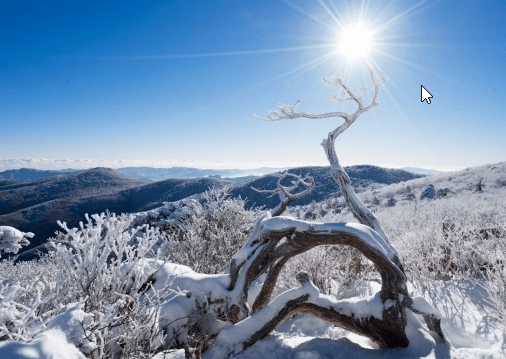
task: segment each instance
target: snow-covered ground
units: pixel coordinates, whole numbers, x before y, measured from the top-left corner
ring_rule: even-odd
[[[298,316],[285,322],[271,335],[255,344],[237,356],[238,358],[301,359],[336,358],[369,359],[383,358],[402,359],[428,358],[441,359],[445,358],[462,359],[501,359],[506,357],[506,333],[497,324],[491,316],[491,306],[485,290],[479,283],[467,281],[461,283],[440,281],[430,290],[421,291],[412,290],[412,296],[421,295],[441,313],[444,332],[447,338],[445,342],[427,329],[421,316],[409,313],[407,332],[411,344],[406,348],[378,350],[373,342],[368,339],[329,325],[318,319],[305,316]],[[73,343],[82,342],[83,337],[79,322],[85,320],[85,313],[76,305],[65,313],[55,318],[31,343],[0,342],[0,359],[80,359],[85,358]],[[184,359],[184,350],[157,355],[151,359]],[[370,290],[374,292],[379,290],[379,284],[371,281]],[[208,355],[203,358],[210,359],[214,357]]]
[[[318,319],[305,316],[298,316],[282,324],[275,333],[244,351],[238,358],[272,358],[301,359],[336,358],[368,359],[383,358],[416,359],[414,358],[493,359],[506,358],[506,334],[491,317],[491,305],[488,300],[486,291],[479,284],[468,282],[461,283],[441,282],[429,292],[412,291],[412,296],[421,295],[441,313],[443,329],[447,338],[445,343],[438,336],[428,330],[422,317],[411,313],[406,331],[411,344],[406,348],[380,350],[368,339],[329,325]],[[378,289],[380,284],[372,283],[372,287]]]

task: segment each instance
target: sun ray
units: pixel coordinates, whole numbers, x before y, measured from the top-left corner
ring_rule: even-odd
[[[376,16],[376,19],[381,19],[393,5],[396,1],[397,0],[391,0],[389,4],[382,9],[380,13]]]
[[[304,51],[304,50],[321,49],[334,47],[336,45],[329,43],[324,44],[293,47],[291,47],[272,49],[253,50],[237,51],[213,53],[187,54],[158,55],[125,56],[111,57],[108,58],[121,59],[141,60],[160,59],[175,59],[198,58],[216,57],[237,56],[250,55],[263,54],[287,52]]]
[[[238,98],[268,85],[274,82],[294,74],[293,78],[310,70],[322,64],[332,58],[334,54],[325,54],[292,69],[267,80],[244,89],[238,92],[235,92],[231,95],[220,98],[210,103],[200,106],[193,107],[191,110],[186,111],[182,117],[178,117],[181,122],[182,121],[210,108],[217,106],[225,105]]]
[[[211,105],[219,105],[237,98],[253,91],[257,90],[270,84],[274,82],[287,77],[293,75],[292,79],[299,75],[304,73],[320,65],[334,57],[334,55],[330,53],[323,55],[316,58],[292,69],[267,80],[256,84],[238,92],[236,92],[232,95],[224,97],[215,101]],[[206,107],[200,107],[202,108],[197,108],[192,111],[192,113],[201,110]]]
[[[446,47],[444,48],[453,47],[464,47],[468,45],[458,44],[440,44],[436,43],[434,44],[412,43],[408,43],[386,42],[376,42],[375,44],[379,46],[403,47],[413,48],[420,47],[435,47],[433,48],[442,47]]]
[[[315,16],[312,15],[308,13],[301,8],[287,0],[281,0],[285,3],[291,7],[307,17],[312,20],[328,29],[335,30],[333,27],[322,21]]]
[[[384,90],[387,96],[394,106],[400,116],[404,121],[404,123],[409,129],[411,131],[412,135],[417,137],[421,134],[417,131],[410,120],[409,116],[406,115],[399,104],[398,103],[396,99],[386,86]]]
[[[266,85],[278,80],[286,77],[290,75],[294,74],[298,75],[308,71],[331,59],[335,55],[331,53],[328,53],[306,63],[272,78],[254,86],[245,91],[250,91]]]
[[[330,4],[334,12],[338,18],[343,19],[344,19],[344,17],[337,7],[336,6],[334,2],[335,1],[330,0]]]
[[[451,80],[451,79],[445,76],[430,70],[407,61],[393,55],[387,53],[378,49],[377,48],[376,52],[380,53],[380,54],[405,65],[418,70],[437,77],[447,80]]]
[[[389,27],[391,25],[397,21],[403,18],[404,16],[411,15],[412,12],[428,1],[429,0],[423,0],[409,8],[403,12],[395,16],[389,20],[373,30],[376,33],[378,33]]]
[[[344,24],[342,22],[328,7],[324,2],[323,0],[318,0],[318,2],[324,9],[327,13],[338,25],[341,29],[344,28]]]
[[[366,12],[367,14],[367,10],[369,6],[369,4],[367,0],[362,0],[359,13],[359,21],[362,21],[365,17]]]

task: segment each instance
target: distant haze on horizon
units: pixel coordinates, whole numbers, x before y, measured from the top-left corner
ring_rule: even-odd
[[[328,163],[293,163],[271,162],[264,163],[256,162],[208,162],[188,161],[166,160],[109,160],[79,159],[75,160],[71,159],[46,159],[42,158],[26,159],[4,159],[0,158],[0,172],[8,170],[27,168],[42,170],[59,170],[71,168],[74,169],[86,169],[98,167],[116,168],[133,167],[167,168],[176,167],[185,167],[203,169],[214,169],[218,170],[227,169],[247,169],[249,170],[263,168],[288,168],[312,166],[328,166]],[[445,172],[463,170],[465,167],[454,168],[422,167],[410,164],[403,166],[384,164],[360,163],[343,163],[343,166],[364,165],[373,165],[386,168],[401,168],[408,167],[440,171]]]

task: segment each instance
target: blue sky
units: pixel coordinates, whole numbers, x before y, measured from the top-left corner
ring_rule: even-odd
[[[389,167],[412,166],[450,170],[506,160],[506,69],[506,1],[308,1],[236,1],[87,1],[17,2],[3,3],[0,14],[0,170],[28,165],[41,168],[143,165],[158,166],[185,165],[206,168],[314,165],[326,165],[326,159],[320,144],[330,131],[341,123],[340,119],[263,122],[253,119],[253,112],[263,117],[280,102],[290,104],[300,99],[299,110],[317,113],[340,109],[354,111],[353,105],[326,101],[326,97],[341,90],[321,85],[321,75],[340,73],[356,89],[368,83],[363,60],[350,62],[334,52],[341,28],[338,24],[351,25],[360,21],[375,32],[371,57],[389,80],[380,93],[380,105],[364,115],[337,140],[337,152],[343,164],[371,164]],[[430,105],[420,102],[421,84],[434,96]]]

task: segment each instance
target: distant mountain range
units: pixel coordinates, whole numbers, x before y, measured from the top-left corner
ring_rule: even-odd
[[[56,220],[66,221],[70,228],[78,226],[79,222],[84,220],[84,214],[100,213],[108,210],[115,213],[129,213],[143,211],[159,207],[165,202],[172,202],[192,196],[199,199],[205,191],[213,187],[218,188],[229,186],[231,196],[247,199],[248,206],[265,206],[272,209],[278,202],[277,196],[270,198],[251,189],[252,186],[259,189],[274,189],[278,178],[274,173],[236,183],[212,177],[188,179],[179,179],[175,178],[149,183],[111,169],[103,168],[96,168],[27,181],[15,180],[0,180],[0,225],[12,226],[24,232],[32,232],[36,235],[31,241],[29,249],[43,243],[59,229]],[[419,178],[424,176],[396,169],[388,169],[365,165],[348,167],[346,169],[356,190],[360,191],[375,185],[384,185]],[[309,173],[315,180],[316,186],[310,195],[300,200],[296,204],[302,205],[340,195],[339,188],[330,175],[327,167],[299,167],[288,171],[303,176]]]
[[[162,168],[140,167],[126,167],[115,169],[115,171],[128,175],[147,182],[158,181],[173,178],[189,178],[214,177],[236,182],[278,171],[285,170],[285,168],[269,168],[267,167],[255,169],[226,169],[222,170],[202,169],[183,167]],[[0,180],[4,179],[9,180],[31,180],[64,175],[81,170],[75,169],[51,170],[39,170],[35,169],[21,168],[22,169],[10,170],[0,172]]]
[[[221,170],[205,169],[201,169],[186,167],[158,168],[146,167],[125,167],[115,169],[115,171],[131,176],[146,182],[159,181],[172,178],[190,178],[213,177],[235,182],[243,181],[267,174],[285,170],[287,168],[269,168],[267,167],[255,169],[227,169]],[[5,179],[32,180],[42,178],[65,175],[74,172],[83,170],[76,169],[48,170],[41,170],[22,168],[15,170],[9,170],[0,172],[0,180]],[[437,174],[442,172],[436,170],[413,167],[405,167],[400,169],[402,170],[418,174],[431,175]]]
[[[286,168],[267,168],[267,167],[255,169],[226,169],[222,170],[202,169],[183,167],[162,168],[140,167],[126,167],[116,169],[116,171],[144,180],[153,181],[158,181],[173,178],[189,178],[212,177],[220,178],[232,181],[239,181],[249,179],[253,177],[259,176],[283,170]]]

